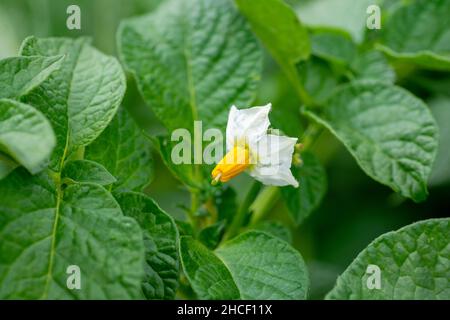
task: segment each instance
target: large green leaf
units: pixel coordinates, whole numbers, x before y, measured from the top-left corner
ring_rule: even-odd
[[[120,207],[112,196],[101,186],[89,183],[73,184],[64,189],[59,188],[45,172],[32,177],[22,169],[18,169],[0,182],[0,297],[4,299],[125,299],[142,297],[141,282],[143,276],[144,254],[142,234],[138,225],[133,219],[123,216]],[[65,284],[69,280],[68,267],[73,265],[80,268],[81,289],[71,289]]]
[[[95,140],[112,119],[120,103],[125,91],[125,78],[120,65],[115,58],[106,56],[90,46],[85,38],[74,40],[63,38],[52,38],[40,39],[31,37],[26,39],[22,45],[21,54],[25,56],[40,55],[50,56],[64,54],[65,59],[59,70],[52,73],[48,79],[26,96],[24,100],[38,109],[45,114],[52,124],[57,138],[57,145],[53,154],[51,166],[53,169],[62,170],[61,160],[77,148],[87,145]]]
[[[229,268],[240,291],[242,299],[305,299],[307,294],[309,280],[306,267],[300,254],[286,242],[278,238],[262,232],[253,231],[249,231],[227,242],[216,250],[216,254],[224,261],[225,265]]]
[[[302,156],[303,163],[301,167],[293,167],[293,173],[299,183],[299,188],[290,187],[290,186],[281,188],[281,194],[289,210],[291,216],[297,225],[301,223],[308,215],[318,207],[324,196],[327,189],[327,182],[325,169],[312,153],[303,153]]]
[[[40,56],[20,57],[13,57],[1,60],[0,61],[0,98],[17,98],[26,94],[34,88],[39,85],[54,71],[59,69],[63,60],[63,56],[60,55],[56,56],[44,57]]]
[[[171,0],[164,3],[154,12],[145,16],[131,19],[122,23],[118,32],[119,50],[121,58],[127,68],[136,77],[139,88],[145,100],[152,108],[157,116],[170,132],[181,127],[192,130],[194,120],[203,120],[203,129],[212,128],[224,128],[230,106],[235,104],[240,108],[247,108],[254,98],[256,88],[261,72],[261,51],[244,18],[240,16],[230,0]]]
[[[0,152],[4,153],[23,166],[33,174],[41,170],[48,160],[55,145],[55,137],[50,123],[41,113],[29,105],[6,99],[0,99]],[[14,165],[9,166],[8,163],[0,159],[3,168],[9,168],[14,168]],[[5,176],[10,170],[5,169],[2,175]]]
[[[310,117],[327,128],[338,138],[342,141],[364,171],[375,180],[389,186],[395,191],[416,201],[423,201],[427,195],[427,182],[437,150],[438,131],[436,123],[426,105],[404,89],[386,84],[374,82],[349,83],[341,87],[327,102],[325,107],[320,110],[311,110],[304,112]]]
[[[450,249],[448,236],[450,232],[450,219],[432,219],[419,222],[409,225],[397,231],[387,233],[374,240],[367,248],[363,250],[338,279],[335,288],[327,295],[328,299],[439,299],[450,300],[450,271],[449,267],[450,259]],[[379,288],[373,286],[373,282],[379,276],[380,283]],[[373,272],[379,267],[379,273]]]
[[[260,231],[249,231],[235,238],[228,241],[214,251],[210,251],[200,243],[191,238],[181,237],[180,253],[184,270],[194,290],[200,299],[306,299],[309,281],[306,267],[300,254],[286,242],[276,237]]]
[[[442,70],[450,70],[450,26],[447,19],[450,15],[450,2],[447,0],[417,0],[396,10],[389,19],[387,24],[383,29],[383,36],[381,49],[390,56],[404,62],[411,62],[427,68]]]
[[[133,218],[138,222],[142,229],[145,249],[145,275],[142,286],[143,292],[147,299],[173,299],[178,285],[179,264],[178,249],[178,232],[175,223],[171,217],[166,213],[150,198],[142,193],[128,192],[116,194],[116,198],[120,205],[125,215]]]
[[[70,181],[81,182],[94,183],[99,184],[103,186],[112,184],[117,180],[101,165],[93,161],[85,160],[74,160],[66,162],[61,174],[63,179],[69,179]]]
[[[311,50],[309,38],[306,30],[303,26],[293,10],[282,0],[234,0],[242,14],[249,20],[252,29],[287,75],[289,79],[295,83],[298,81],[295,64],[308,58]]]
[[[150,183],[153,177],[153,158],[151,152],[151,143],[144,135],[127,110],[120,108],[118,113],[110,124],[96,140],[86,148],[85,157],[101,164],[118,180],[112,187],[115,191],[127,191],[125,190],[141,191]]]

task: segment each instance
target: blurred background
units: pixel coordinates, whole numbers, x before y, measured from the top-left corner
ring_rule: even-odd
[[[436,117],[441,129],[441,143],[438,159],[430,181],[429,196],[426,202],[416,204],[395,194],[388,188],[377,183],[366,176],[346,150],[329,133],[323,132],[313,150],[327,168],[328,180],[328,192],[320,208],[315,212],[298,228],[294,227],[282,202],[278,203],[269,215],[281,221],[292,231],[294,245],[302,254],[308,264],[311,275],[310,299],[322,298],[333,286],[337,276],[345,269],[361,250],[379,235],[419,220],[447,216],[450,211],[450,104],[450,77],[446,74],[419,71],[399,83],[427,101]],[[127,17],[144,14],[156,8],[163,0],[0,0],[0,58],[17,55],[22,40],[31,34],[39,37],[58,36],[76,37],[83,36],[92,36],[94,46],[107,54],[116,55],[116,30],[121,20]],[[367,5],[373,4],[374,0],[288,0],[305,24],[312,26],[331,26],[344,29],[352,36],[355,42],[361,42],[364,36]],[[298,113],[300,103],[290,85],[271,58],[266,53],[263,75],[256,104],[265,104],[269,101],[278,108],[272,116],[276,125],[276,112]],[[184,219],[182,207],[188,204],[190,197],[177,180],[173,178],[155,152],[155,178],[147,191],[167,212],[179,219]],[[123,104],[131,112],[142,128],[151,134],[162,133],[164,129],[140,97],[133,80],[129,78],[127,91]],[[81,7],[81,30],[67,30],[66,25],[66,8],[73,3]],[[231,183],[235,186],[239,185],[238,197],[245,195],[251,181],[249,177],[243,175]],[[302,136],[302,119],[287,128],[288,134]],[[385,7],[397,5],[401,0],[384,0]]]

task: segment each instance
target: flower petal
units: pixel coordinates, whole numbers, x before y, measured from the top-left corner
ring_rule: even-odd
[[[234,105],[230,109],[226,132],[226,137],[227,151],[233,148],[236,142],[250,142],[254,143],[267,133],[270,123],[268,115],[272,105],[270,103],[265,106],[261,106],[238,110]]]
[[[258,161],[250,171],[249,174],[257,180],[267,185],[282,186],[291,185],[298,188],[298,183],[292,174],[290,169],[292,162],[292,157],[297,138],[294,138],[269,134],[270,135],[265,135],[259,140],[257,150]]]

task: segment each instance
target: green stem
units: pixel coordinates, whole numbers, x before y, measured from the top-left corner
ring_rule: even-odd
[[[279,188],[274,186],[270,186],[265,188],[259,195],[255,202],[251,205],[250,210],[253,212],[251,221],[249,226],[253,226],[263,219],[266,214],[273,208],[278,201],[280,196]]]
[[[232,238],[238,234],[240,229],[243,225],[247,214],[251,205],[255,199],[261,189],[261,183],[257,181],[254,181],[250,189],[238,210],[232,221],[228,230],[223,237],[223,241]]]
[[[313,100],[309,94],[308,94],[300,80],[298,73],[294,66],[290,65],[288,66],[284,63],[283,62],[279,62],[279,64],[281,68],[285,74],[295,90],[301,101],[305,106],[310,106],[314,104]]]
[[[306,150],[310,148],[322,131],[323,127],[314,122],[313,122],[308,125],[308,126],[301,140],[303,140],[301,142],[303,145],[303,150]]]

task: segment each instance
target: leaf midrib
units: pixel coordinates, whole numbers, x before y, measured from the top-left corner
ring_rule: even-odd
[[[56,249],[56,233],[58,225],[60,214],[60,208],[63,197],[62,185],[61,180],[61,174],[69,148],[70,138],[69,106],[70,105],[66,104],[67,108],[66,109],[67,124],[66,141],[62,157],[61,158],[59,172],[56,173],[55,181],[56,185],[56,199],[55,216],[51,236],[51,244],[49,256],[48,269],[44,290],[42,294],[41,299],[47,299],[50,284],[50,280],[53,278],[52,275],[54,262],[54,258]],[[69,84],[67,92],[66,101],[68,101],[72,87],[74,74],[76,66],[78,63],[79,58],[85,44],[82,43],[78,52],[77,53],[73,66],[74,66],[70,73],[70,77]]]
[[[37,86],[34,83],[39,77],[49,69],[54,67],[55,64],[61,61],[62,57],[59,58],[53,61],[46,67],[42,69],[26,83],[19,88],[18,87],[19,94],[16,98],[23,96],[27,94]],[[54,56],[44,57],[51,61],[51,58],[55,58],[59,55],[52,55]],[[33,62],[31,58],[30,60],[30,64]],[[51,75],[51,71],[47,77]],[[43,59],[44,63],[45,59]]]
[[[185,61],[186,69],[186,79],[188,88],[189,98],[189,103],[193,120],[194,122],[199,120],[198,109],[196,97],[196,89],[192,71],[192,63],[190,47],[191,49],[191,42],[189,36],[192,31],[190,27],[189,22],[184,15],[183,17],[183,23],[187,32],[185,36],[183,55]],[[198,164],[194,164],[194,176],[195,180],[200,181],[202,180],[202,173]],[[195,136],[195,126],[192,126],[193,130]]]

